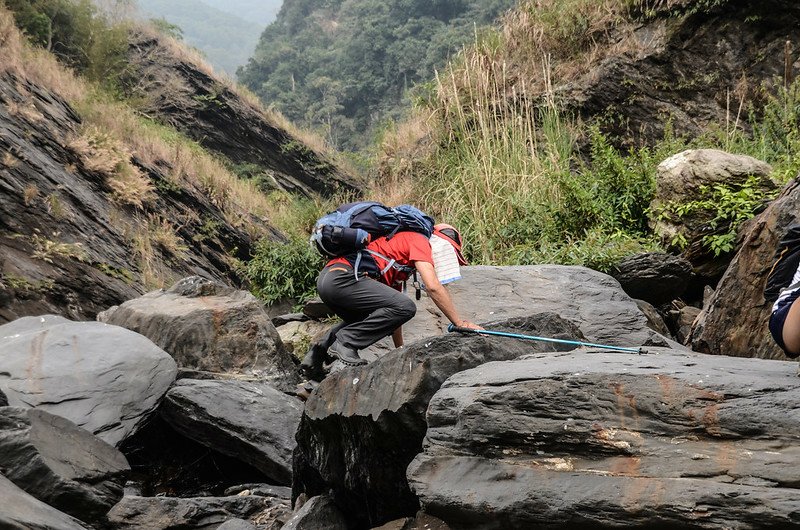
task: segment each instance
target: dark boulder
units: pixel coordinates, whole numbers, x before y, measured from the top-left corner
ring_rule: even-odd
[[[7,529],[32,530],[88,530],[85,526],[78,520],[49,506],[26,493],[12,482],[0,474],[0,499],[2,499],[2,507],[0,507],[0,528]]]
[[[3,392],[1,390],[0,393],[0,407],[8,406],[8,402],[7,398]]]
[[[180,367],[215,372],[246,372],[259,374],[288,388],[299,382],[290,355],[285,349],[275,328],[260,301],[247,291],[239,290],[199,277],[189,277],[181,280],[167,290],[154,291],[103,312],[97,318],[102,321],[124,327],[147,337],[174,357]]]
[[[319,495],[308,500],[286,523],[281,530],[342,530],[348,528],[346,520],[331,498],[325,495]]]
[[[306,302],[303,307],[302,313],[309,318],[320,320],[334,315],[334,313],[319,297]]]
[[[309,317],[302,313],[291,313],[287,314],[284,314],[272,317],[271,320],[274,326],[277,328],[285,324],[292,322],[303,322],[309,320]]]
[[[0,469],[6,477],[28,493],[59,510],[90,524],[100,522],[113,505],[122,498],[125,479],[130,468],[123,454],[113,447],[70,421],[42,410],[11,407],[2,407],[0,411]]]
[[[394,351],[363,367],[346,369],[328,376],[308,399],[296,438],[297,446],[294,455],[293,497],[330,494],[336,504],[356,528],[370,528],[398,518],[412,516],[418,511],[419,505],[406,480],[406,467],[420,450],[427,427],[425,416],[429,400],[445,380],[453,374],[493,360],[512,359],[531,352],[554,351],[553,343],[529,342],[506,338],[450,334],[419,341]],[[581,340],[582,335],[575,325],[550,312],[493,324],[492,328],[537,335]]]
[[[303,410],[302,402],[265,384],[238,381],[190,380],[180,380],[167,393],[161,411],[162,417],[176,430],[188,438],[253,466],[277,483],[291,484],[292,454],[295,444],[294,436]]]
[[[665,253],[644,253],[632,256],[617,264],[611,274],[620,284],[625,293],[635,299],[641,299],[653,305],[658,306],[679,298],[684,294],[693,276],[692,265],[684,259]]]
[[[96,322],[72,322],[60,317],[44,316],[22,318],[0,327],[0,388],[6,393],[10,405],[15,406],[40,408],[70,420],[107,442],[116,445],[136,430],[138,425],[153,412],[175,377],[177,369],[171,357],[145,337],[123,328]]]
[[[238,518],[250,521],[259,521],[259,525],[267,525],[272,521],[285,520],[291,510],[288,502],[274,498],[251,496],[186,498],[156,497],[130,497],[126,496],[109,512],[109,521],[116,530],[139,529],[158,530],[215,529],[228,520]]]
[[[787,528],[800,526],[800,501],[798,497],[800,446],[796,443],[800,420],[791,405],[800,399],[800,383],[793,363],[716,357],[654,348],[645,356],[594,350],[531,356],[511,361],[490,363],[453,375],[430,401],[425,449],[408,468],[408,478],[424,509],[458,529],[643,527],[647,528]]]

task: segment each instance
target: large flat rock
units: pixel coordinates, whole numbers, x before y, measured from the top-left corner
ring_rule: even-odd
[[[574,323],[589,341],[620,346],[641,346],[655,334],[647,325],[647,320],[634,301],[622,289],[618,281],[608,275],[584,267],[551,265],[497,267],[489,266],[462,267],[462,279],[447,285],[461,317],[479,323],[526,316],[539,312],[550,312]],[[403,327],[406,343],[446,332],[449,322],[427,296],[418,302],[417,315]],[[387,338],[371,348],[365,356],[384,353],[392,349],[391,340]]]
[[[155,408],[175,378],[177,370],[174,360],[147,338],[123,328],[96,322],[72,322],[60,317],[46,316],[22,318],[0,327],[0,389],[7,395],[9,406],[39,408],[68,419],[115,446],[133,432]]]
[[[800,442],[800,383],[793,363],[717,357],[658,348],[644,356],[588,350],[544,355],[538,354],[513,361],[493,362],[453,375],[430,401],[425,449],[408,468],[408,478],[425,511],[460,529],[615,527],[629,526],[655,528],[784,528],[800,526]]]

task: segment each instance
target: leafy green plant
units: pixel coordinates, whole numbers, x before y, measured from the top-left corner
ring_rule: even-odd
[[[253,259],[245,265],[243,272],[251,283],[251,289],[254,294],[269,304],[286,299],[301,303],[315,296],[317,275],[322,266],[322,258],[316,250],[312,249],[306,240],[296,237],[287,242],[273,241],[266,239],[259,242],[255,250]]]
[[[711,186],[700,186],[698,199],[681,204],[668,204],[660,215],[664,217],[674,215],[679,219],[691,216],[708,217],[707,225],[711,232],[702,239],[703,244],[717,256],[724,254],[733,250],[737,232],[742,223],[752,217],[755,212],[769,200],[775,197],[777,190],[765,191],[757,177],[750,176],[743,184],[718,183]],[[687,243],[684,237],[683,244]]]

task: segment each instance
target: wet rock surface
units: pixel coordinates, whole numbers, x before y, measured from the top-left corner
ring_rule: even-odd
[[[555,351],[552,343],[528,342],[505,338],[451,334],[447,336],[426,339],[390,353],[366,366],[347,369],[328,376],[309,398],[297,434],[297,447],[294,454],[293,497],[329,494],[350,523],[358,528],[370,528],[398,518],[413,516],[419,508],[417,497],[411,491],[406,480],[406,467],[420,450],[427,426],[425,416],[429,401],[444,381],[453,374],[493,360],[513,359],[535,351]],[[492,328],[552,337],[579,339],[583,336],[574,325],[550,312],[498,323]]]
[[[68,420],[41,410],[12,407],[1,407],[0,412],[0,471],[8,479],[31,495],[57,509],[90,524],[101,522],[109,509],[122,498],[124,484],[129,467],[125,457],[116,449]]]
[[[259,483],[269,483],[270,479],[251,465],[222,453],[216,448],[210,448],[184,436],[175,429],[156,412],[143,427],[121,445],[120,449],[126,456],[132,469],[130,480],[128,484],[131,488],[129,493],[147,497],[154,496],[184,497],[221,496],[237,495],[247,488],[229,492],[228,490],[242,484]]]
[[[408,468],[409,481],[426,512],[441,518],[455,528],[564,528],[587,527],[782,528],[800,525],[797,459],[800,416],[790,404],[800,399],[800,383],[792,363],[714,357],[656,348],[644,356],[588,350],[551,354],[536,354],[512,361],[493,362],[453,375],[430,401],[425,449]]]
[[[161,410],[162,417],[177,431],[203,445],[251,465],[279,484],[291,484],[292,454],[295,445],[294,437],[302,412],[302,402],[263,383],[233,381],[181,380],[176,383],[167,394]]]
[[[137,429],[138,425],[152,413],[175,378],[177,369],[171,357],[146,338],[123,328],[96,322],[71,322],[61,317],[48,316],[44,317],[26,317],[0,327],[0,388],[7,395],[9,404],[16,407],[39,408],[68,419],[112,445],[118,444]]]

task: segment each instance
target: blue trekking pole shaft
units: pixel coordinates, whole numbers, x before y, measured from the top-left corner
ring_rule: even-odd
[[[459,327],[450,324],[448,327],[448,332],[454,332],[471,333],[483,335],[506,337],[527,340],[540,341],[579,346],[607,349],[617,351],[641,354],[643,353],[642,348],[630,348],[584,342],[542,337],[505,332],[485,330],[477,330],[469,328]]]

